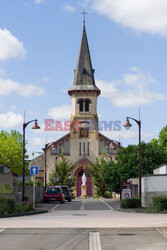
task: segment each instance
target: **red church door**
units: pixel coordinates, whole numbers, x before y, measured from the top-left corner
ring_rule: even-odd
[[[82,180],[82,176],[84,171],[85,173],[87,178],[86,182],[87,188],[87,196],[90,197],[92,196],[92,183],[91,178],[88,174],[87,171],[83,170],[85,171],[81,170],[78,174],[77,181],[77,196],[81,196],[81,192]]]

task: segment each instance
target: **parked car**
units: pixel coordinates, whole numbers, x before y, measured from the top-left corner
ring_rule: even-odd
[[[72,198],[72,194],[68,186],[61,185],[61,187],[63,191],[65,198],[65,200],[68,200],[70,202]]]
[[[44,197],[44,201],[45,203],[51,201],[60,201],[58,202],[63,203],[65,202],[65,198],[62,188],[59,186],[49,186],[45,192]]]

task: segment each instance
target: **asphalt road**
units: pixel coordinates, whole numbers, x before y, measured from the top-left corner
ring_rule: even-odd
[[[63,205],[58,202],[43,203],[36,205],[36,208],[47,209],[51,210],[55,208],[55,210],[66,211],[70,211],[83,210],[87,211],[92,210],[110,210],[113,208],[119,208],[119,201],[113,200],[103,199],[104,202],[101,201],[103,200],[89,199],[75,199],[70,202],[66,201]]]
[[[7,229],[0,233],[0,249],[3,250],[66,250],[64,249],[73,250],[125,250],[123,249],[132,250],[167,250],[167,241],[164,236],[159,233],[156,229],[144,229],[146,228],[138,229],[134,228],[130,229],[77,229],[47,229]]]
[[[38,215],[20,217],[6,218],[0,218],[0,250],[84,250],[159,250],[167,250],[167,215],[165,214],[158,215],[148,214],[140,214],[115,211],[115,208],[119,208],[119,202],[109,199],[100,200],[88,199],[78,199],[62,204],[56,203],[40,204],[37,207],[49,209],[49,213]]]

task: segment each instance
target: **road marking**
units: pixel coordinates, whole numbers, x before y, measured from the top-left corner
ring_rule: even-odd
[[[84,216],[85,212],[85,200],[81,200],[81,202],[80,211],[81,209]]]
[[[109,209],[110,207],[110,210],[114,210],[112,207],[103,200],[102,199],[98,199],[105,204]]]
[[[5,231],[5,229],[0,229],[0,233]]]
[[[166,228],[161,227],[163,228],[156,228],[156,230],[166,238],[167,238],[167,228],[165,227]]]
[[[100,240],[100,236],[99,232],[90,232],[89,235],[89,250],[102,250],[101,242]]]
[[[57,204],[52,208],[50,210],[51,212],[55,210],[56,210],[56,208],[61,204]]]

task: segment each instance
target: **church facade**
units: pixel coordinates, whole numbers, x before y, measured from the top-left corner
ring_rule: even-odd
[[[41,173],[41,177],[44,176],[44,171],[46,166],[47,179],[48,179],[50,172],[54,169],[55,165],[60,159],[60,155],[63,154],[65,158],[70,159],[73,163],[72,176],[76,176],[75,196],[81,196],[82,176],[84,172],[87,176],[86,180],[87,188],[87,196],[92,196],[95,191],[92,181],[91,176],[88,175],[87,170],[91,162],[95,162],[97,158],[101,157],[105,154],[114,160],[117,152],[121,145],[115,141],[108,138],[98,131],[98,124],[97,101],[101,91],[95,84],[94,71],[91,60],[87,37],[85,25],[84,24],[78,59],[74,79],[73,86],[68,91],[69,96],[71,97],[72,107],[72,111],[70,119],[70,132],[58,140],[49,144],[45,148],[46,161],[44,165],[43,155],[37,157],[30,162],[31,166],[36,164],[40,167]]]

